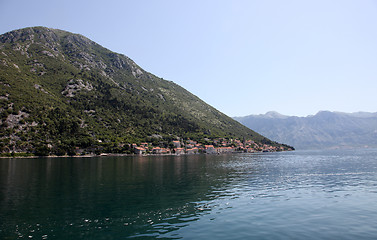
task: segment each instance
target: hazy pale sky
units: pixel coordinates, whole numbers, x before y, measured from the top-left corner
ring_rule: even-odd
[[[16,29],[34,26],[43,26],[60,29],[81,34],[111,50],[128,56],[144,69],[162,78],[173,81],[185,88],[219,110],[230,116],[240,116],[263,113],[273,110],[288,115],[305,116],[323,110],[351,112],[362,111],[377,112],[377,1],[371,0],[261,0],[257,1],[249,0],[184,0],[156,1],[150,0],[64,1],[38,0],[0,0],[0,34]]]

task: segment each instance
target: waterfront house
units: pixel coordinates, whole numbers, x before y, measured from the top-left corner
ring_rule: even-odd
[[[176,148],[175,151],[176,154],[185,154],[185,149],[183,148]]]
[[[164,154],[169,154],[170,152],[170,150],[166,148],[161,148],[161,152],[159,153]]]
[[[195,154],[199,153],[199,149],[197,147],[193,147],[195,148],[186,149],[186,153],[189,154]]]
[[[213,154],[217,153],[217,152],[213,145],[205,145],[205,152],[208,154]]]
[[[137,154],[145,154],[146,153],[146,149],[142,147],[135,147],[134,149],[134,153]]]
[[[155,154],[161,154],[162,153],[162,149],[159,147],[155,147],[152,149],[152,153]]]
[[[217,153],[230,153],[234,152],[234,149],[231,147],[220,147],[218,148],[217,149]]]

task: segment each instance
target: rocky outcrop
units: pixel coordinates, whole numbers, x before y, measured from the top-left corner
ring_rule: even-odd
[[[89,91],[93,90],[93,86],[88,82],[85,82],[81,79],[72,79],[70,80],[69,80],[67,85],[65,88],[62,92],[63,95],[67,97],[73,97],[75,96],[77,92],[84,90]]]

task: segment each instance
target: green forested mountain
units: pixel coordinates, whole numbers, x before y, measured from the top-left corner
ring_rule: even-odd
[[[68,154],[78,148],[94,148],[112,152],[122,152],[131,143],[143,141],[158,142],[168,142],[179,137],[200,141],[217,137],[248,139],[273,145],[277,144],[256,133],[215,109],[175,83],[161,79],[145,71],[129,58],[121,54],[115,53],[80,35],[59,30],[42,27],[35,27],[11,31],[0,36],[0,120],[1,127],[0,152],[47,152],[53,154]]]

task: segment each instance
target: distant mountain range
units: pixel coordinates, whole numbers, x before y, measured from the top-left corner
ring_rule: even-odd
[[[271,141],[220,112],[183,88],[173,82],[162,79],[144,70],[128,57],[111,51],[83,36],[60,30],[41,27],[35,27],[11,31],[0,36],[0,152],[25,152],[62,155],[72,153],[79,148],[84,149],[123,153],[131,143],[146,141],[159,145],[168,145],[172,140],[187,139],[206,142],[210,139],[219,138],[233,138],[253,140],[257,143],[279,146],[279,144]]]
[[[304,117],[286,116],[276,112],[269,112],[265,114],[257,115],[251,115],[243,117],[235,117],[233,118],[246,126],[275,141],[286,143],[293,146],[297,149],[341,148],[360,147],[377,147],[377,113],[360,112],[354,113],[333,112],[327,111],[321,111],[314,115]]]

